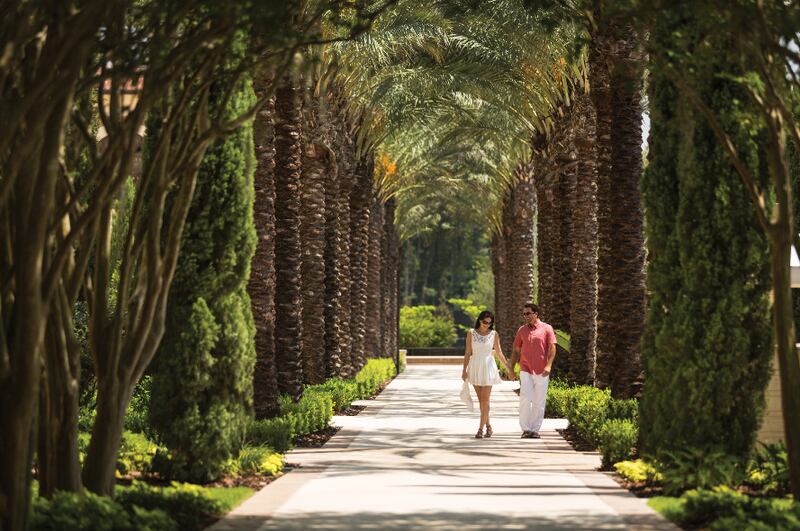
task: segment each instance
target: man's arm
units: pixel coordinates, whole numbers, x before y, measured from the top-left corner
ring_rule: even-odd
[[[543,372],[543,376],[549,376],[552,369],[552,365],[556,354],[556,344],[552,342],[548,356],[547,363],[545,368]]]

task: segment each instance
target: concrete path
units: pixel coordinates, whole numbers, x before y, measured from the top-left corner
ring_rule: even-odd
[[[545,419],[541,440],[521,439],[517,419],[517,395],[512,391],[519,383],[506,382],[494,388],[492,399],[494,436],[490,439],[474,439],[479,412],[468,413],[458,398],[461,385],[459,365],[410,365],[377,399],[361,403],[369,407],[356,416],[333,418],[343,429],[321,449],[297,449],[287,454],[287,462],[299,466],[260,491],[211,528],[216,531],[288,529],[361,530],[412,529],[460,530],[491,529],[602,529],[677,530],[653,511],[645,503],[618,486],[608,474],[596,471],[601,461],[596,453],[577,453],[554,431],[567,425],[564,419]]]

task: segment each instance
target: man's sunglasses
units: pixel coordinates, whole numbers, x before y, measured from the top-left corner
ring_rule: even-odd
[[[527,316],[528,315],[534,315],[535,312],[523,312],[523,315]]]

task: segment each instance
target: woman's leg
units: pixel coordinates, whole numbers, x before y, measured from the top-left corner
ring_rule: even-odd
[[[483,392],[484,386],[473,385],[474,389],[479,402],[480,417],[480,421],[479,430],[482,430],[485,424],[484,411],[484,401]]]
[[[486,425],[489,426],[491,425],[490,418],[490,398],[492,390],[492,386],[487,386],[485,387],[486,421]]]
[[[482,386],[481,393],[481,398],[480,402],[481,410],[481,422],[484,426],[489,424],[489,402],[488,398],[491,387],[489,386]]]

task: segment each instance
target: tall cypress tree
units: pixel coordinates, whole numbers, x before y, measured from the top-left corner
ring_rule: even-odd
[[[175,476],[196,480],[208,480],[217,476],[241,439],[252,409],[255,328],[246,287],[256,240],[253,218],[253,175],[255,162],[252,125],[248,124],[209,149],[202,163],[193,202],[188,217],[179,259],[167,309],[167,332],[154,362],[150,415],[152,425],[159,438],[172,452]],[[240,91],[232,97],[226,112],[232,117],[239,115],[255,102],[251,82],[246,82]]]
[[[695,447],[718,447],[731,455],[744,456],[752,446],[759,421],[772,352],[768,291],[770,287],[768,247],[740,179],[709,126],[656,65],[651,80],[651,108],[650,161],[643,180],[648,246],[648,309],[643,351],[646,378],[641,407],[641,446],[645,454],[664,458],[666,451]],[[703,38],[703,46],[692,46],[703,37],[692,33],[691,22],[674,10],[660,15],[651,37],[656,50],[674,40],[673,28],[681,27],[697,64],[690,84],[724,121],[727,130],[735,133],[738,146],[749,146],[742,155],[756,175],[763,164],[757,131],[748,130],[747,98],[735,84],[719,73],[734,73],[725,55],[730,46]]]

